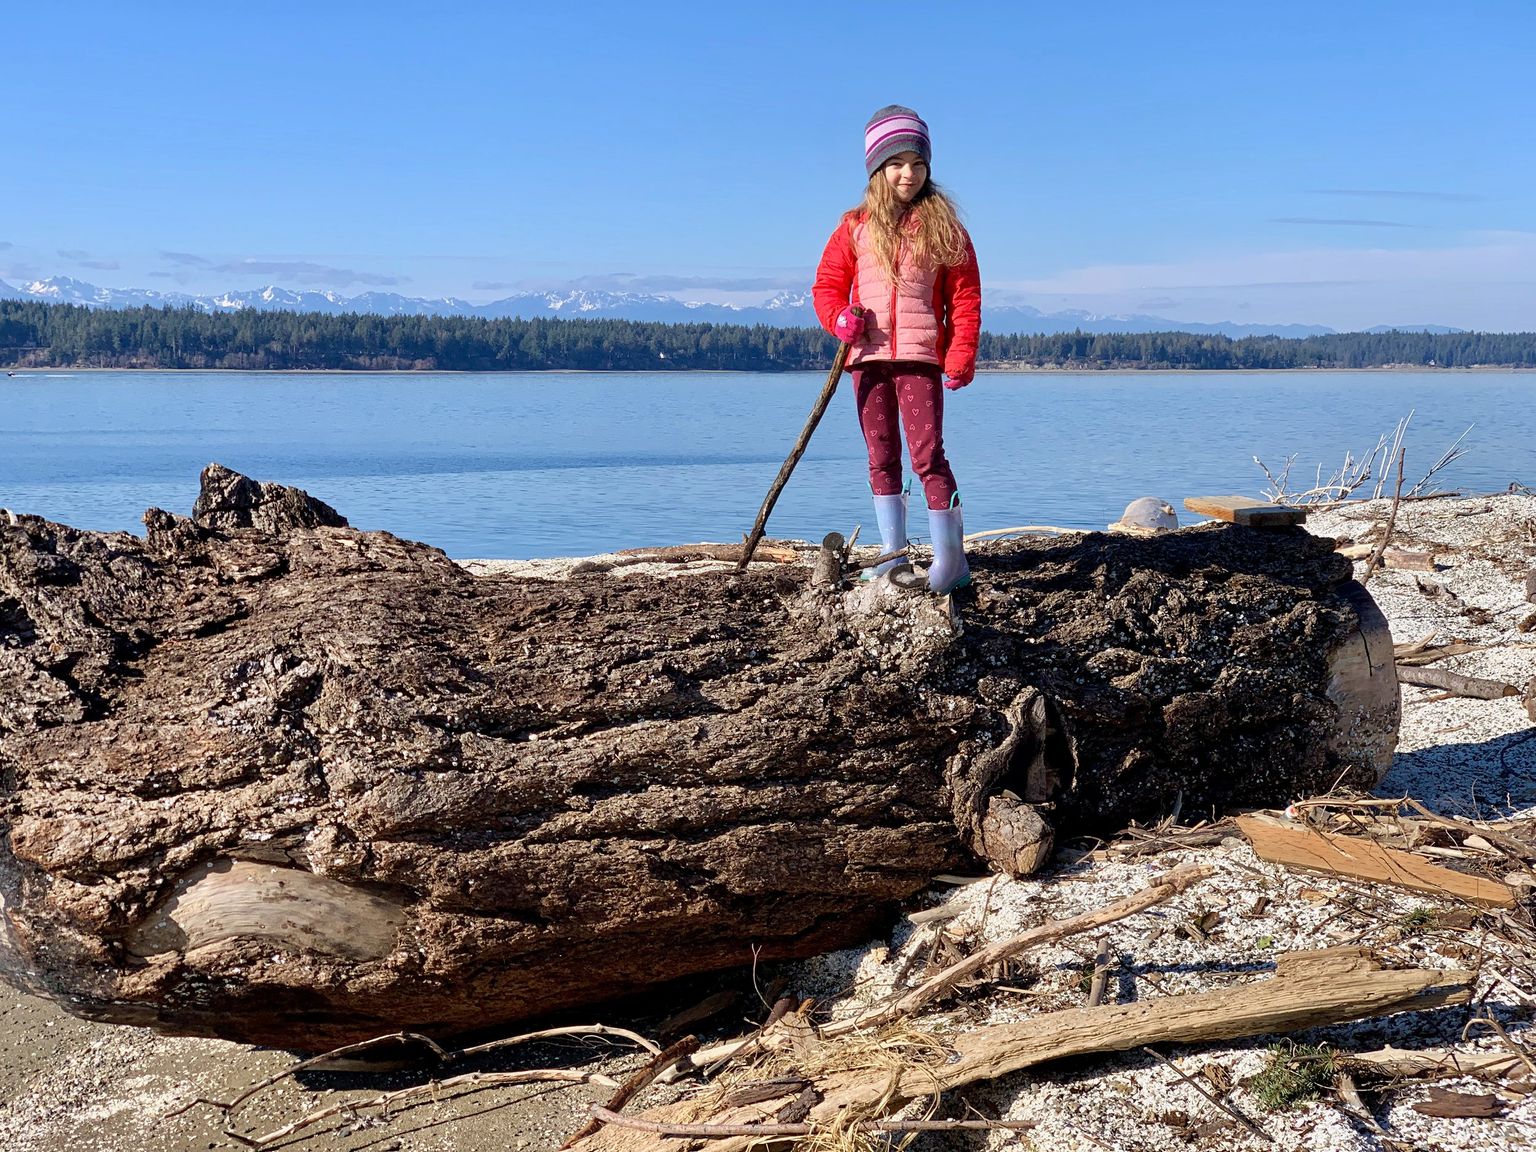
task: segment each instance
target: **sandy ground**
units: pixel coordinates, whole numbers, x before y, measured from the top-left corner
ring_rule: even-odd
[[[1195,859],[1216,867],[1217,875],[1173,903],[1121,922],[1106,934],[1119,965],[1113,984],[1120,999],[1176,994],[1266,975],[1277,952],[1347,943],[1370,943],[1392,962],[1432,967],[1482,966],[1474,1005],[1320,1030],[1300,1038],[1352,1050],[1449,1044],[1491,1051],[1501,1042],[1485,1027],[1460,1036],[1477,1011],[1491,1012],[1514,1041],[1536,1051],[1536,973],[1486,922],[1457,923],[1431,898],[1297,874],[1262,863],[1240,838],[1213,847],[1120,860],[1065,851],[1044,879],[937,887],[914,901],[914,908],[950,904],[956,916],[939,926],[901,922],[888,939],[779,970],[792,988],[845,1013],[894,986],[940,929],[971,946],[1001,938],[1042,919],[1094,908],[1142,887],[1156,874]],[[47,1002],[0,986],[0,1148],[22,1152],[70,1148],[106,1152],[190,1152],[235,1147],[208,1106],[167,1115],[198,1096],[228,1099],[295,1061],[289,1053],[78,1021]],[[1228,1099],[1272,1135],[1272,1146],[1231,1120],[1152,1058],[1136,1052],[1018,1074],[962,1094],[965,1103],[988,1115],[1036,1121],[1028,1134],[921,1136],[915,1150],[1284,1148],[1362,1151],[1393,1147],[1328,1102],[1267,1113],[1243,1083],[1265,1064],[1270,1039],[1169,1049],[1166,1054],[1189,1074],[1211,1066],[1234,1085]],[[1444,668],[1521,683],[1536,673],[1536,632],[1517,628],[1536,608],[1524,599],[1523,574],[1536,560],[1536,497],[1406,503],[1400,513],[1393,543],[1435,551],[1436,573],[1379,572],[1369,586],[1401,642],[1426,635],[1500,645],[1443,662]],[[1433,700],[1434,691],[1405,687],[1401,747],[1379,795],[1411,795],[1443,811],[1485,818],[1536,812],[1536,738],[1520,700]],[[338,1115],[277,1147],[401,1150],[551,1149],[581,1124],[586,1105],[609,1095],[597,1087],[503,1088],[443,1093],[380,1120],[370,1114]],[[1498,1119],[1435,1119],[1411,1109],[1425,1089],[1407,1084],[1372,1099],[1375,1119],[1407,1147],[1431,1149],[1536,1149],[1536,1096],[1522,1093],[1519,1076],[1498,1085],[1443,1080],[1443,1087],[1482,1093],[1502,1088],[1506,1112]],[[1094,945],[1084,939],[1031,954],[1027,986],[922,1022],[937,1034],[1081,1002],[1081,973]],[[282,1082],[241,1113],[241,1132],[267,1133],[317,1108],[424,1081],[426,1073],[308,1076]],[[560,1066],[597,1068],[620,1078],[640,1060],[619,1047],[572,1040],[484,1059],[478,1070]],[[1311,531],[1364,540],[1387,516],[1384,500],[1313,516]],[[641,1029],[699,997],[698,987],[650,1003],[639,1018],[606,1020]],[[480,571],[515,569],[532,578],[562,578],[575,561],[469,564]],[[1202,940],[1178,926],[1213,913],[1216,925]],[[619,572],[677,572],[678,564],[633,564],[629,557]],[[1452,588],[1463,605],[1424,593],[1420,580]],[[1262,914],[1250,915],[1260,894],[1269,902]]]

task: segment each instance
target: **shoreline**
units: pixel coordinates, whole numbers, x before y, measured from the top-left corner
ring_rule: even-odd
[[[748,369],[397,369],[273,368],[264,369],[30,366],[26,367],[0,367],[9,378],[20,379],[39,374],[149,373],[258,375],[415,376],[447,375],[480,376],[503,375],[733,375],[778,376],[821,372],[820,368],[772,370]],[[1115,366],[1096,368],[1075,366],[990,364],[978,366],[977,374],[1003,375],[1044,374],[1079,375],[1139,374],[1254,375],[1352,373],[1536,374],[1536,366],[1479,365],[1465,366],[1386,365],[1362,367],[1226,368]]]

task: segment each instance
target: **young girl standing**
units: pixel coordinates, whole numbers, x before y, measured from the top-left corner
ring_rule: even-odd
[[[971,581],[964,552],[961,501],[942,443],[944,389],[961,389],[973,379],[980,324],[980,278],[974,249],[952,201],[929,179],[931,148],[927,124],[910,108],[892,104],[874,113],[865,128],[866,189],[863,204],[845,213],[822,254],[812,293],[819,321],[834,336],[849,343],[856,404],[868,451],[870,481],[884,553],[906,547],[906,495],[903,488],[898,416],[905,431],[910,458],[926,498],[934,558],[928,572],[929,588],[942,595]],[[893,560],[876,570],[876,575],[896,565]]]

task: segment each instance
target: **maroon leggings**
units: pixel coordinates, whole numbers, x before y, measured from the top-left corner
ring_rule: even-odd
[[[950,508],[958,487],[942,446],[943,390],[939,366],[921,363],[874,361],[853,369],[854,391],[860,422],[868,450],[871,489],[875,495],[894,495],[902,489],[901,447],[898,429],[898,408],[905,433],[912,466],[922,484],[928,508]]]

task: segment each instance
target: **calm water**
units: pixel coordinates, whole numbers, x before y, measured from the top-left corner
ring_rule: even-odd
[[[299,486],[334,506],[356,526],[427,541],[458,557],[536,557],[699,540],[740,540],[807,416],[825,375],[673,374],[318,375],[125,372],[0,376],[0,506],[87,528],[138,531],[148,505],[189,514],[201,467],[214,460],[254,477]],[[1482,492],[1536,481],[1536,373],[1174,373],[986,374],[949,400],[946,443],[966,502],[968,531],[1027,523],[1103,528],[1132,498],[1261,491],[1265,483],[1251,456],[1276,467],[1293,452],[1299,480],[1334,470],[1348,449],[1363,454],[1410,409],[1417,410],[1407,441],[1407,472],[1414,481],[1469,423],[1471,453],[1442,474],[1449,485]],[[768,524],[770,535],[818,538],[829,530],[874,532],[861,444],[846,378]],[[912,535],[926,539],[926,524],[918,512]]]

